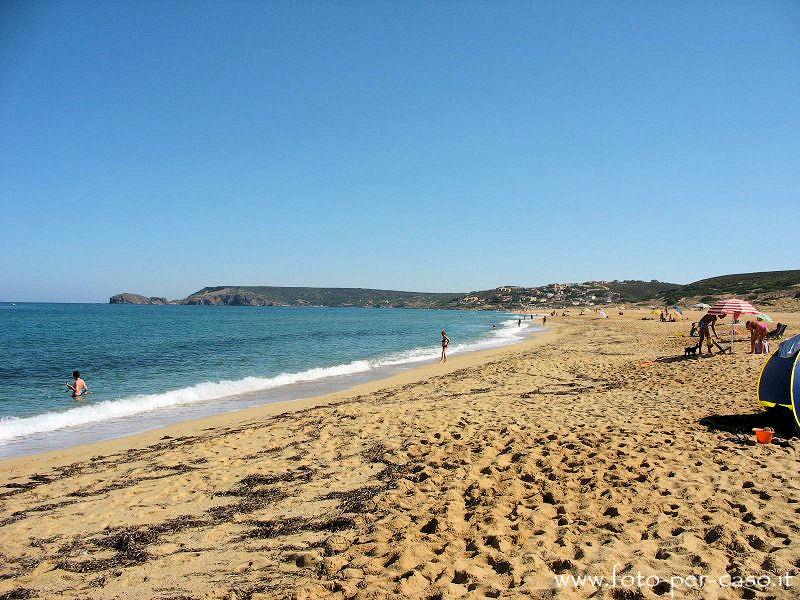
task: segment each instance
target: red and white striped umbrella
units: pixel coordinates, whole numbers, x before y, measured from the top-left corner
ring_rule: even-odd
[[[753,307],[750,303],[739,299],[733,298],[719,300],[710,307],[707,314],[714,315],[721,315],[732,314],[733,319],[738,319],[739,315],[744,314],[760,314],[760,311]],[[731,353],[733,350],[734,337],[736,333],[735,324],[731,324]]]
[[[759,314],[762,312],[753,307],[749,302],[739,299],[733,298],[731,299],[723,299],[718,301],[711,306],[708,311],[708,314],[713,315],[731,314],[737,316],[740,314]]]

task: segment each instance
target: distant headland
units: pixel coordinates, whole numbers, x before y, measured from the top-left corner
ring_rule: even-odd
[[[109,303],[114,304],[144,304],[153,305],[175,303],[181,303],[179,302],[171,302],[162,297],[148,297],[132,293],[122,293],[113,296],[109,299]]]

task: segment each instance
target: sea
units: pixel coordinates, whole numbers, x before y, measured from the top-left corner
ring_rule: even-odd
[[[541,330],[536,320],[524,320],[518,327],[518,315],[503,312],[382,308],[272,307],[18,303],[0,303],[0,458],[29,454],[129,435],[189,419],[337,391],[439,359],[442,328],[451,339],[450,355],[508,345]],[[92,392],[81,400],[72,399],[66,386],[73,370],[79,370]]]

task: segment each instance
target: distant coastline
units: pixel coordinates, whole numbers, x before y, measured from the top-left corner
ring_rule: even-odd
[[[553,305],[595,306],[637,300],[673,289],[678,285],[659,282],[605,282],[594,281],[574,284],[553,284],[533,288],[520,286],[502,286],[489,290],[452,293],[437,293],[358,288],[334,288],[255,286],[222,286],[206,287],[182,299],[170,300],[166,298],[132,293],[123,293],[112,296],[108,301],[112,304],[237,306],[284,306],[447,309],[490,310],[524,310],[531,312]]]
[[[600,280],[577,283],[553,283],[536,287],[505,285],[488,290],[448,293],[436,293],[360,288],[287,287],[273,286],[217,286],[205,287],[182,299],[169,300],[164,297],[127,293],[116,294],[109,299],[111,304],[245,306],[284,306],[501,310],[533,312],[565,307],[586,308],[618,304],[654,303],[664,305],[710,302],[723,295],[735,295],[760,304],[787,310],[800,310],[800,269],[728,275],[710,278],[683,285],[655,280]]]

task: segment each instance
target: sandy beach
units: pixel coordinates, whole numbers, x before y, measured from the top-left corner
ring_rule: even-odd
[[[756,445],[749,429],[765,421],[755,397],[755,384],[765,356],[747,355],[748,343],[738,341],[733,355],[683,359],[690,319],[674,324],[642,319],[648,312],[612,313],[606,321],[589,314],[547,320],[552,330],[511,347],[454,357],[445,365],[432,365],[325,397],[286,403],[186,423],[124,439],[0,462],[2,508],[0,598],[461,598],[797,598],[800,587],[800,545],[800,440],[780,436],[771,446]],[[800,313],[772,315],[798,332]],[[607,580],[578,583],[556,578],[589,574]],[[762,586],[736,586],[739,577],[761,577]]]

